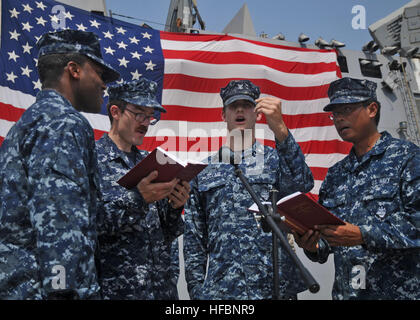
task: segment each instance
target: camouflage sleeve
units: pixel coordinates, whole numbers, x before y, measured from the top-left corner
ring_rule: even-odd
[[[99,297],[94,260],[94,254],[96,243],[95,219],[96,215],[96,189],[92,188],[92,168],[89,167],[96,159],[89,164],[89,147],[86,142],[91,138],[93,147],[93,133],[84,128],[75,130],[75,126],[61,120],[50,124],[50,128],[40,133],[32,149],[32,153],[28,162],[28,174],[33,190],[29,190],[28,208],[31,213],[31,221],[36,230],[37,255],[42,283],[41,293],[44,298],[54,298],[55,290],[60,294],[65,291],[69,292],[68,296],[79,297],[83,299]]]
[[[159,201],[159,206],[158,204],[160,222],[165,240],[165,241],[169,242],[173,242],[177,237],[184,233],[184,222],[182,218],[182,212],[184,208],[182,207],[177,209],[173,209],[166,198],[163,200]]]
[[[312,173],[305,161],[305,159],[300,147],[296,142],[290,131],[289,130],[289,135],[284,141],[280,143],[276,140],[276,149],[279,156],[279,168],[281,176],[281,184],[287,187],[287,193],[282,195],[290,194],[297,191],[300,191],[304,193],[308,192],[313,188],[314,184]]]
[[[176,286],[179,278],[180,273],[179,248],[178,243],[179,245],[179,238],[177,238],[172,242],[171,247],[171,267],[170,269],[173,275],[172,281],[173,280],[174,281],[174,285]]]
[[[207,263],[207,243],[208,239],[207,234],[206,213],[201,206],[197,183],[197,177],[192,182],[190,196],[185,208],[185,224],[184,245],[183,252],[184,250],[185,270],[186,280],[189,294],[191,299],[199,299],[201,288],[205,280]]]
[[[361,231],[365,246],[369,249],[382,251],[391,249],[414,249],[420,247],[420,242],[418,238],[419,230],[420,206],[420,153],[416,152],[407,163],[400,177],[400,196],[397,191],[396,197],[401,196],[402,200],[402,206],[398,212],[386,212],[380,223],[359,225]]]
[[[141,194],[136,187],[128,190],[116,184],[116,168],[112,167],[108,162],[104,161],[99,163],[100,177],[100,192],[99,211],[97,221],[99,234],[114,234],[122,232],[131,232],[134,226],[139,225],[141,220],[145,218],[150,209],[150,205],[146,203]],[[167,200],[164,200],[156,202],[161,226],[166,240],[170,242],[183,233],[183,223],[181,215],[182,209],[172,209]]]

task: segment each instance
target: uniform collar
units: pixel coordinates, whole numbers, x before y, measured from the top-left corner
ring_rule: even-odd
[[[126,153],[120,150],[117,146],[112,140],[109,136],[108,133],[105,133],[102,138],[103,139],[103,143],[102,145],[106,155],[107,153],[107,158],[111,161],[121,158],[125,163],[128,166],[130,166],[130,162],[128,158]],[[131,152],[135,152],[136,154],[140,153],[138,149],[134,146],[131,147]]]
[[[47,99],[61,100],[61,103],[59,104],[60,108],[61,108],[67,112],[71,112],[75,113],[75,112],[79,113],[70,102],[69,100],[65,98],[62,94],[57,91],[53,89],[47,89],[39,91],[36,96],[36,102]]]
[[[383,131],[378,139],[372,149],[365,154],[364,154],[360,160],[361,161],[358,160],[353,147],[350,152],[348,159],[347,166],[347,170],[352,171],[360,165],[370,160],[372,157],[377,156],[383,154],[386,150],[392,137],[387,131]]]

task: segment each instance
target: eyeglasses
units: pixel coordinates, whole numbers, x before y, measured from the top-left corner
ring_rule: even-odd
[[[341,116],[341,117],[345,117],[349,115],[357,109],[364,106],[364,104],[361,104],[357,105],[348,105],[343,107],[338,110],[333,111],[329,114],[329,118],[332,120],[333,120]]]
[[[135,116],[135,120],[139,122],[143,122],[147,119],[149,121],[150,125],[155,125],[158,121],[159,120],[153,117],[155,116],[149,116],[142,112],[135,112],[127,108],[125,110],[130,112],[131,113]]]

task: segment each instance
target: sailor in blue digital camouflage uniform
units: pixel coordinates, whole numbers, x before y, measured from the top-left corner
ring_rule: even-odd
[[[44,34],[37,44],[39,51],[38,70],[43,89],[37,95],[35,104],[28,108],[8,133],[0,150],[0,299],[43,299],[100,298],[93,253],[96,249],[97,161],[92,127],[80,111],[95,113],[100,111],[105,83],[118,79],[120,75],[102,60],[101,49],[97,38],[93,33],[78,31],[67,30],[59,32]]]
[[[189,294],[192,299],[269,299],[273,298],[272,244],[271,233],[266,233],[258,227],[252,213],[247,210],[253,203],[252,198],[236,176],[232,165],[219,158],[225,156],[219,152],[208,159],[209,164],[191,183],[191,193],[185,209],[184,253],[186,277]],[[223,102],[222,118],[227,124],[228,135],[225,143],[236,155],[240,154],[239,166],[262,201],[269,201],[269,192],[271,188],[279,189],[279,198],[297,191],[308,192],[313,188],[313,178],[299,147],[283,121],[280,99],[273,97],[259,98],[260,89],[248,80],[233,80],[220,92]],[[302,282],[298,280],[300,275],[283,249],[280,249],[280,294],[282,298],[296,298],[296,293],[306,290]],[[264,114],[268,125],[275,135],[275,149],[261,144],[255,140],[255,124]]]
[[[117,184],[119,179],[146,156],[148,152],[138,150],[137,146],[141,145],[148,129],[149,125],[154,125],[160,117],[160,112],[166,112],[156,99],[157,84],[145,78],[139,80],[109,87],[109,97],[108,110],[111,126],[109,134],[105,134],[96,144],[98,155],[99,170],[101,178],[100,187],[100,207],[98,215],[98,226],[100,253],[99,275],[103,299],[178,299],[177,286],[177,279],[179,271],[177,243],[176,238],[183,233],[182,211],[190,190],[189,183],[175,179],[166,183],[153,183],[158,174],[154,170],[134,188],[129,190]]]
[[[380,115],[380,103],[376,100],[376,83],[366,80],[342,78],[331,83],[328,92],[330,102],[323,111],[331,111],[331,117],[342,140],[353,143],[353,147],[348,156],[330,168],[319,192],[319,203],[347,222],[345,226],[320,226],[299,238],[295,233],[296,242],[305,249],[307,256],[313,260],[322,263],[326,262],[331,247],[334,254],[335,268],[335,280],[332,294],[334,299],[420,299],[419,227],[420,223],[420,148],[410,142],[393,138],[387,131],[379,133],[377,128]],[[318,241],[321,236],[324,240]]]

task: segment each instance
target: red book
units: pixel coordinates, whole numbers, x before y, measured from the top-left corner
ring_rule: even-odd
[[[314,225],[345,225],[344,221],[337,217],[309,196],[301,192],[297,192],[280,199],[277,203],[277,211],[282,217],[282,223],[283,230],[290,232],[290,228],[296,230],[298,234],[302,235],[310,229],[314,229]],[[254,212],[259,212],[257,205],[255,203],[247,210]],[[265,202],[263,204],[269,204],[271,203]]]
[[[152,182],[169,182],[175,177],[188,182],[193,179],[196,175],[204,169],[208,165],[201,162],[195,161],[184,162],[173,155],[158,147],[135,166],[116,182],[127,189],[135,187],[143,178],[149,175],[152,171],[157,170],[158,172],[158,177]]]

